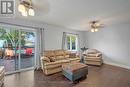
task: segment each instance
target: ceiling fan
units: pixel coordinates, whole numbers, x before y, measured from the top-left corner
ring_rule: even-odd
[[[104,26],[104,24],[101,24],[97,19],[96,21],[92,21],[88,24],[90,24],[91,32],[96,32],[100,29],[98,28],[103,28]]]
[[[35,12],[33,8],[32,1],[33,0],[20,0],[20,4],[18,6],[18,11],[21,12],[22,16],[29,16],[27,15],[31,16],[34,16],[35,14]]]
[[[45,13],[48,13],[50,6],[48,0],[19,0],[18,10],[22,15],[23,16],[27,16],[25,17],[30,16],[35,16],[35,13],[37,15],[41,13],[42,11],[45,15]]]

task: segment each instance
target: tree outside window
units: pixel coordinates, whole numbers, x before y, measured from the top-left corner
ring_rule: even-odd
[[[67,49],[71,51],[77,51],[77,41],[78,43],[77,39],[78,40],[76,35],[67,35]]]

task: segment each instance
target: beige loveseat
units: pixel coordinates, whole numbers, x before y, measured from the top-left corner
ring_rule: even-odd
[[[101,52],[95,49],[89,49],[87,52],[86,56],[85,54],[85,59],[84,59],[86,64],[93,65],[100,65],[98,66],[102,65],[103,61],[102,59],[102,55]]]
[[[64,50],[47,50],[43,52],[45,53],[44,54],[41,58],[41,61],[42,69],[46,76],[47,75],[54,74],[54,73],[62,71],[62,66],[63,64],[67,64],[75,62],[79,62],[80,60],[81,59],[77,56],[73,54],[68,51]]]

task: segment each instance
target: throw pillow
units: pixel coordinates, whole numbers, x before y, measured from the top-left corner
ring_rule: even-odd
[[[47,57],[43,57],[41,58],[43,61],[50,62],[50,59]]]
[[[51,62],[55,62],[56,61],[55,57],[49,57],[50,61]]]

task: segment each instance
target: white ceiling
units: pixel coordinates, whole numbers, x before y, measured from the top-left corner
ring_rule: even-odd
[[[28,20],[30,20],[47,23],[50,24],[61,26],[73,29],[80,30],[87,30],[88,24],[90,21],[97,20],[101,20],[99,21],[107,26],[111,24],[117,24],[123,22],[130,21],[130,0],[33,0],[34,7],[36,12],[36,15],[33,17],[22,17],[16,9],[16,18],[20,18]],[[17,3],[16,5],[17,7],[19,2],[15,2]],[[15,0],[18,1],[20,0]]]

